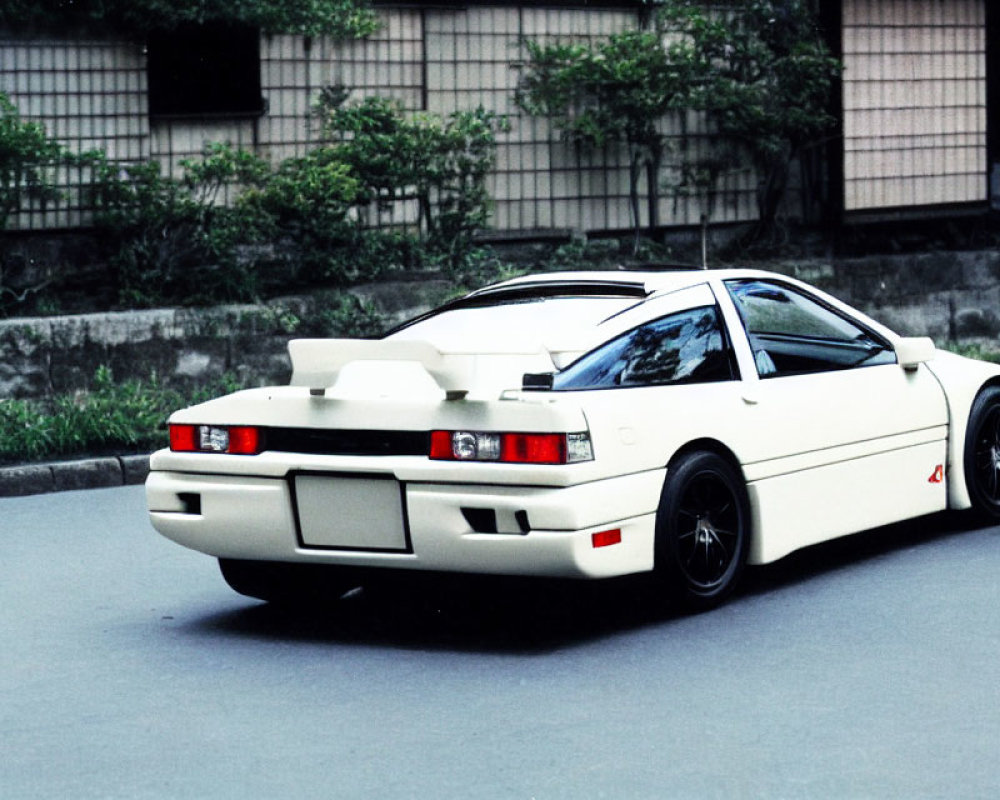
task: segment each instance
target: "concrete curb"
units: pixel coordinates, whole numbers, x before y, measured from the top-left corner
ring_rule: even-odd
[[[126,455],[37,464],[32,464],[0,468],[0,497],[16,497],[56,492],[143,484],[149,471],[149,455]]]

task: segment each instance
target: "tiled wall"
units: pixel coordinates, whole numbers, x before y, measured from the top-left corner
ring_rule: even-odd
[[[986,65],[985,0],[844,0],[844,17],[845,201],[847,210],[858,210],[985,201],[986,197]]]
[[[304,152],[316,138],[309,111],[319,89],[334,82],[350,86],[356,95],[377,94],[398,98],[407,109],[446,113],[480,106],[510,116],[510,130],[500,136],[496,168],[488,186],[494,200],[493,229],[520,233],[550,228],[596,231],[630,228],[627,159],[617,148],[601,153],[581,152],[562,142],[545,119],[524,117],[513,104],[523,36],[593,40],[636,24],[636,12],[621,8],[549,7],[531,4],[485,5],[382,8],[383,29],[365,41],[343,42],[287,36],[261,37],[261,88],[267,104],[264,116],[229,120],[152,120],[148,116],[143,46],[128,42],[0,39],[0,89],[9,93],[25,118],[44,122],[49,132],[77,151],[100,146],[120,161],[156,159],[176,174],[180,159],[199,155],[207,141],[225,141],[254,150],[275,162]],[[985,116],[985,0],[844,0],[845,195],[848,210],[985,200],[986,189]],[[89,218],[80,189],[87,176],[64,173],[65,198],[50,207],[19,213],[10,224],[19,230],[84,226]],[[754,219],[756,177],[747,169],[720,178],[712,213],[713,222]],[[670,225],[696,225],[705,206],[703,199],[671,193],[669,169],[661,188],[660,223]],[[663,131],[673,138],[674,152],[706,153],[713,137],[699,118],[663,120]],[[412,207],[377,219],[380,225],[412,220]],[[642,215],[647,222],[646,186],[643,182]]]
[[[125,42],[80,40],[69,43],[57,40],[13,40],[0,41],[0,89],[9,95],[23,118],[43,122],[48,132],[76,152],[103,148],[111,159],[133,161],[148,158],[150,130],[146,111],[147,103],[145,61],[141,45]],[[47,206],[17,213],[8,223],[12,229],[73,228],[86,223],[89,213],[80,189],[88,183],[88,176],[75,169],[62,171],[58,178],[64,193],[64,198]]]

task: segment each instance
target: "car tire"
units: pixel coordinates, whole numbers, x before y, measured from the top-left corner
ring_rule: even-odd
[[[722,456],[710,451],[699,451],[682,455],[669,466],[661,494],[656,523],[655,575],[658,594],[666,601],[687,611],[703,611],[717,606],[732,593],[744,569],[750,544],[751,520],[747,491],[741,474]]]
[[[984,520],[995,521],[1000,520],[1000,387],[992,386],[982,390],[973,403],[965,440],[964,463],[966,485],[975,514]]]
[[[281,562],[245,560],[219,558],[219,566],[226,583],[235,591],[243,595],[275,604],[286,605],[320,604],[333,602],[358,584],[336,567]]]

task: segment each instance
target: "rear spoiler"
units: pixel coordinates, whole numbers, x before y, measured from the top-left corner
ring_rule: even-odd
[[[504,346],[488,348],[467,346],[446,351],[426,341],[410,340],[303,339],[289,341],[289,351],[293,369],[291,385],[308,387],[313,396],[323,396],[328,388],[334,385],[341,370],[348,364],[356,362],[390,361],[417,362],[422,366],[444,392],[450,401],[464,398],[472,387],[475,375],[477,357],[485,355],[535,355],[548,352],[538,344],[519,347],[508,342]]]

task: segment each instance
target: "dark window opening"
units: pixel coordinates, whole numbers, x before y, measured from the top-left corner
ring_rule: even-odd
[[[219,23],[207,23],[203,25],[184,24],[171,31],[152,32],[147,39],[148,53],[147,63],[149,90],[150,116],[232,116],[262,114],[264,109],[261,93],[259,35],[257,29],[248,26]]]

